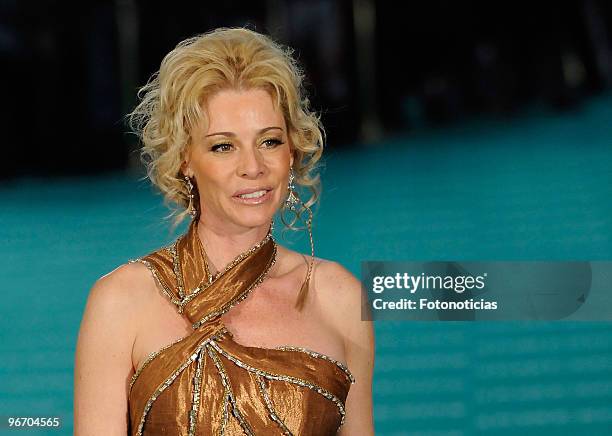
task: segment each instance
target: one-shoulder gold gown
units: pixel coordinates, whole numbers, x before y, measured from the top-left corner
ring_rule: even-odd
[[[204,250],[197,234],[195,220],[187,232],[170,245],[132,262],[141,262],[148,267],[165,295],[192,324],[193,333],[151,354],[132,377],[129,395],[129,435],[334,435],[345,420],[345,401],[354,378],[345,365],[325,355],[299,347],[264,348],[244,346],[237,343],[221,321],[221,315],[240,302],[263,280],[276,259],[276,245],[270,234],[250,250],[237,258],[213,281],[207,269]]]

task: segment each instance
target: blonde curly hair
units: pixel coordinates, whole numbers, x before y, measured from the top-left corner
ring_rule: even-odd
[[[325,133],[318,114],[312,111],[304,87],[304,75],[293,56],[293,50],[277,43],[267,36],[246,28],[220,28],[182,41],[162,59],[160,68],[138,92],[140,102],[128,116],[128,124],[142,142],[141,158],[146,167],[148,179],[163,193],[166,204],[174,204],[173,213],[175,226],[186,217],[189,199],[181,168],[191,138],[190,133],[197,123],[208,123],[203,105],[210,96],[223,89],[246,90],[256,88],[267,90],[284,115],[293,148],[295,184],[308,189],[310,196],[294,212],[289,220],[283,215],[289,211],[283,206],[280,218],[288,228],[294,229],[303,212],[316,203],[320,192],[320,180],[314,169],[322,154]]]

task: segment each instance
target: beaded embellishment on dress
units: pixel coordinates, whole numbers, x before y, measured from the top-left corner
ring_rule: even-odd
[[[235,259],[212,281],[208,279],[208,271],[196,225],[192,222],[188,232],[170,246],[133,261],[146,265],[163,293],[192,324],[192,333],[150,354],[136,371],[130,382],[129,401],[130,435],[182,434],[193,435],[221,434],[274,435],[333,435],[344,422],[346,398],[354,378],[346,365],[326,355],[300,347],[288,346],[273,348],[248,347],[235,342],[220,317],[246,298],[253,289],[263,281],[276,259],[276,244],[270,234],[259,243]]]

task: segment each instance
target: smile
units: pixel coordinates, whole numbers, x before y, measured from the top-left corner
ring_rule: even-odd
[[[233,196],[232,198],[239,202],[243,204],[254,205],[261,204],[268,201],[271,197],[272,189],[260,189],[254,191],[242,193]]]
[[[261,197],[267,193],[267,191],[265,190],[261,190],[252,193],[239,195],[240,198],[257,198]]]

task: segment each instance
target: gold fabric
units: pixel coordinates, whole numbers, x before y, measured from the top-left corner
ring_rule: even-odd
[[[185,337],[151,354],[136,372],[131,381],[129,396],[129,435],[278,435],[334,435],[344,421],[344,404],[354,378],[346,366],[325,355],[302,348],[286,346],[273,349],[243,346],[235,342],[219,317],[245,298],[264,278],[276,259],[276,245],[270,234],[250,250],[237,257],[214,281],[209,282],[203,250],[194,221],[186,233],[173,244],[132,262],[142,262],[148,267],[166,296],[177,306],[177,310],[192,323],[194,331]]]

